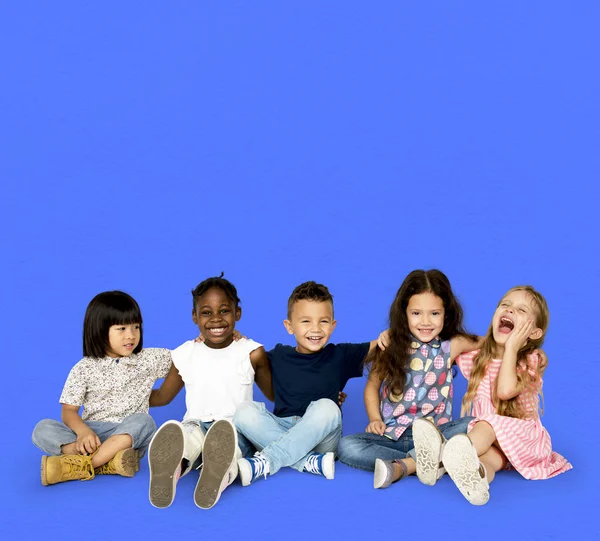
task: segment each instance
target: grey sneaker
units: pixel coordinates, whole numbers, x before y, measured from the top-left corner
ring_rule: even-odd
[[[476,451],[469,437],[465,434],[458,434],[450,439],[446,444],[443,451],[442,460],[445,468],[452,480],[463,495],[472,505],[483,505],[489,501],[489,486],[486,475],[485,469],[480,462]]]
[[[400,460],[390,460],[376,459],[375,463],[374,478],[374,488],[376,489],[389,487],[393,483],[399,481],[405,477],[407,473],[406,465]],[[398,479],[394,480],[394,475],[395,471],[394,464],[398,464],[401,469],[401,474]]]
[[[416,453],[416,472],[417,476],[421,482],[432,487],[445,472],[441,462],[442,454],[446,440],[436,425],[428,419],[421,418],[414,421],[412,431],[415,451]]]
[[[202,466],[200,476],[194,494],[194,502],[199,508],[209,509],[217,503],[223,490],[232,482],[232,473],[234,469],[237,476],[237,463],[236,458],[238,444],[236,427],[228,420],[219,420],[212,424],[206,434],[202,454]]]
[[[180,423],[176,421],[168,421],[158,429],[150,443],[148,453],[148,458],[150,473],[149,498],[152,505],[158,508],[165,508],[171,505],[175,497],[176,485],[181,473],[181,466],[184,450],[184,433]]]

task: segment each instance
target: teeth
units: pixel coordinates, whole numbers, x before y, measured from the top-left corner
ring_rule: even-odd
[[[213,329],[208,329],[210,333],[215,334],[221,334],[225,332],[225,328],[211,328]]]

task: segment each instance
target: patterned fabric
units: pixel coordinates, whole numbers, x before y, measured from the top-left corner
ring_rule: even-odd
[[[449,340],[441,342],[438,337],[428,343],[422,343],[413,337],[410,366],[403,393],[398,396],[392,395],[387,385],[383,384],[380,395],[380,407],[382,418],[387,427],[384,435],[394,440],[398,440],[402,435],[413,423],[415,419],[423,417],[431,417],[438,426],[445,424],[452,419],[452,398],[453,394]]]
[[[172,365],[170,349],[148,348],[127,357],[117,358],[105,357],[101,359],[85,357],[71,369],[60,398],[59,403],[84,407],[82,421],[121,422],[124,418],[135,413],[148,413],[150,393],[156,380],[166,377]]]
[[[472,415],[476,418],[469,424],[469,431],[477,421],[485,421],[491,425],[494,430],[500,448],[505,455],[511,466],[527,479],[546,479],[569,470],[573,467],[565,458],[552,450],[551,440],[539,417],[539,393],[542,387],[542,378],[538,375],[532,387],[523,391],[517,399],[527,413],[526,418],[522,419],[497,415],[492,399],[492,394],[502,362],[502,359],[491,359],[486,372],[477,390],[473,403]],[[473,366],[473,360],[478,352],[477,350],[457,356],[456,361],[465,378],[469,379]],[[538,372],[539,355],[535,352],[525,360],[518,361],[517,371],[527,370],[533,377]]]

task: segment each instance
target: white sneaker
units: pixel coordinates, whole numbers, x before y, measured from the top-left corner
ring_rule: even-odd
[[[236,467],[236,457],[238,450],[237,430],[230,420],[219,420],[212,424],[206,434],[203,447],[201,473],[194,494],[194,502],[199,508],[209,509],[217,503],[223,490],[230,484],[231,475]]]
[[[466,499],[473,505],[483,505],[489,501],[489,485],[484,467],[480,462],[475,449],[469,437],[465,434],[458,434],[450,439],[446,444],[443,451],[442,460],[446,470],[457,487]]]
[[[158,429],[150,443],[148,453],[148,458],[150,473],[149,495],[150,503],[157,508],[165,508],[170,506],[174,499],[176,491],[176,485],[181,473],[181,464],[184,452],[184,433],[180,422],[174,421],[167,421]]]
[[[441,432],[435,424],[427,418],[422,418],[414,420],[412,431],[416,456],[416,474],[420,481],[426,485],[433,486],[437,481],[445,472],[441,460],[444,447],[446,441]]]

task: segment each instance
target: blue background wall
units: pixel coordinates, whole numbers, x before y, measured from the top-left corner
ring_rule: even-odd
[[[3,524],[26,539],[40,529],[46,538],[136,538],[157,535],[258,539],[278,535],[293,539],[403,535],[414,537],[477,534],[494,539],[590,538],[600,533],[590,503],[597,500],[597,455],[598,231],[599,115],[598,24],[600,8],[597,2],[301,2],[176,2],[19,2],[5,3],[0,10],[2,65],[0,140],[3,374]],[[388,308],[401,281],[412,268],[442,268],[464,305],[469,329],[484,334],[498,298],[511,286],[529,282],[545,294],[551,307],[544,419],[556,449],[570,459],[575,469],[550,481],[527,482],[514,472],[498,475],[485,508],[471,508],[446,477],[433,489],[411,478],[385,491],[373,491],[371,475],[338,465],[334,482],[286,470],[250,488],[232,487],[210,513],[196,509],[191,498],[196,479],[184,478],[172,508],[157,511],[147,503],[147,464],[135,479],[105,478],[44,488],[39,481],[40,454],[29,441],[32,428],[41,417],[59,417],[58,397],[70,367],[81,357],[81,329],[85,306],[97,292],[117,288],[130,292],[143,307],[146,346],[174,347],[194,336],[190,291],[200,280],[223,271],[238,288],[245,310],[238,329],[269,347],[290,340],[282,325],[288,296],[295,285],[310,278],[327,284],[335,295],[337,326],[334,341],[366,341],[385,329]],[[363,379],[347,386],[345,433],[363,430],[367,422],[362,403]],[[184,415],[183,394],[169,407],[153,411],[158,422]]]

